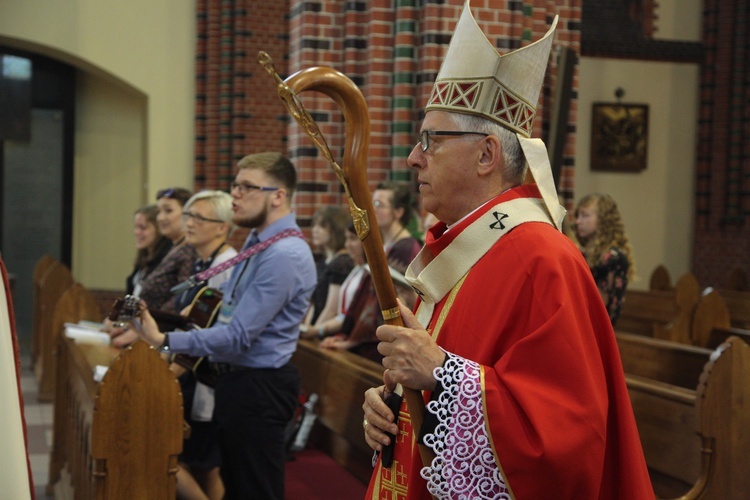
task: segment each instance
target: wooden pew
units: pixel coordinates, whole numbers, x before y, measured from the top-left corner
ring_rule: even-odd
[[[730,338],[716,350],[618,332],[617,338],[632,404],[655,491],[658,497],[705,498],[745,498],[750,488],[750,475],[746,472],[750,466],[750,362],[750,346],[736,337]]]
[[[83,499],[100,498],[175,498],[177,461],[182,448],[184,432],[183,426],[182,397],[178,381],[156,351],[140,341],[119,352],[110,346],[77,344],[69,338],[60,339],[57,391],[54,420],[54,441],[49,464],[49,480],[46,493],[58,497]],[[100,383],[94,382],[94,370],[97,365],[108,366],[108,371]]]
[[[662,265],[658,265],[654,270],[651,275],[649,285],[649,290],[655,291],[653,290],[669,291],[673,290],[671,283],[671,278],[669,273],[666,267]]]
[[[45,253],[37,262],[34,268],[32,280],[33,284],[32,338],[31,355],[32,363],[35,362],[39,355],[41,349],[40,344],[42,310],[41,289],[43,278],[52,265],[59,263],[51,256]]]
[[[750,292],[746,291],[741,291],[721,289],[718,292],[725,302],[729,312],[731,327],[750,330]]]
[[[732,336],[737,337],[750,344],[750,330],[732,326],[729,308],[721,293],[714,289],[708,288],[704,291],[696,308],[693,329],[693,337],[695,345],[711,348],[715,348]]]
[[[694,309],[700,297],[700,287],[696,277],[691,273],[686,273],[680,279],[673,290],[651,290],[647,291],[633,290],[627,290],[619,319],[616,326],[616,331],[627,333],[633,333],[676,342],[691,343],[691,326]]]
[[[750,347],[736,338],[731,339],[716,351],[700,347],[618,332],[617,336],[629,391],[655,491],[661,497],[675,497],[691,492],[684,498],[741,498],[738,492],[750,491],[750,475],[744,474],[750,462],[750,383],[745,383],[750,375]],[[360,405],[353,403],[360,401],[365,390],[381,383],[382,369],[379,365],[344,352],[335,352],[319,349],[317,342],[302,340],[293,360],[301,372],[303,389],[321,396],[316,410],[319,416],[314,442],[365,483],[369,477],[371,452],[362,438]]]
[[[90,293],[81,284],[73,283],[59,297],[51,310],[47,313],[48,317],[45,322],[45,330],[42,337],[43,343],[41,376],[39,380],[39,387],[38,398],[43,401],[53,401],[55,394],[55,387],[57,375],[56,365],[58,356],[57,349],[59,339],[63,334],[65,322],[76,323],[82,320],[99,321],[104,317],[99,305]]]
[[[301,340],[292,360],[300,371],[302,386],[307,394],[316,393],[320,397],[315,409],[318,417],[311,441],[364,483],[368,483],[372,470],[371,462],[372,452],[364,440],[362,425],[363,418],[361,406],[366,389],[382,385],[382,366],[370,360],[346,351],[335,351],[319,348],[316,340]]]
[[[64,292],[73,285],[74,281],[69,269],[63,263],[57,262],[51,265],[40,281],[39,288],[40,296],[38,342],[39,353],[34,362],[35,375],[40,384],[43,378],[45,368],[54,366],[52,359],[54,355],[55,345],[52,341],[53,335],[52,318],[55,305]],[[51,401],[55,393],[47,390],[44,392],[40,391],[38,395],[40,401]]]

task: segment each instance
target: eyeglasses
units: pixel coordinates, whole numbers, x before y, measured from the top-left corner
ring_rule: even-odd
[[[202,224],[207,222],[222,223],[226,221],[215,219],[207,218],[200,215],[189,212],[182,212],[182,216],[185,221],[187,221],[191,219],[197,223]]]
[[[235,187],[241,195],[244,195],[250,191],[254,190],[263,191],[275,191],[281,189],[277,187],[259,186],[247,183],[232,182],[230,185],[231,186],[230,191],[234,191]]]
[[[467,135],[480,135],[486,137],[490,135],[490,134],[480,132],[464,131],[434,131],[426,130],[421,132],[419,140],[419,144],[421,148],[422,152],[426,152],[429,148],[430,144],[430,136],[452,136],[457,137]]]
[[[373,202],[373,206],[376,208],[390,208],[390,206],[379,200],[374,200]]]

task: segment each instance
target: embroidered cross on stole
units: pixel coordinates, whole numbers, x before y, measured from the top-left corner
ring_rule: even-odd
[[[499,203],[488,210],[459,234],[452,243],[435,257],[426,247],[422,249],[406,271],[405,277],[421,298],[421,302],[416,314],[417,318],[424,327],[429,326],[436,304],[440,302],[469,271],[492,247],[497,241],[516,227],[527,222],[537,222],[552,223],[541,199],[535,198],[521,198]]]

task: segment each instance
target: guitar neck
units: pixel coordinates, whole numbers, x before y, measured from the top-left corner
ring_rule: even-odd
[[[160,331],[187,330],[195,328],[196,326],[189,318],[176,314],[164,311],[156,310],[150,312],[157,323],[159,327]]]

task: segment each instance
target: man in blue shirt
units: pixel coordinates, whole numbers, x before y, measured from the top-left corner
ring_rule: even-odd
[[[216,325],[207,329],[161,333],[149,313],[144,311],[140,336],[149,343],[170,352],[209,357],[219,374],[215,389],[214,417],[219,426],[219,439],[222,456],[222,476],[226,489],[226,498],[284,499],[284,431],[296,407],[300,384],[298,370],[289,362],[297,345],[299,326],[307,310],[317,279],[311,249],[301,237],[282,237],[235,266],[231,278],[224,284],[222,309]],[[239,169],[232,187],[234,223],[241,227],[252,228],[243,248],[263,243],[286,230],[299,230],[290,204],[296,185],[296,173],[290,161],[278,153],[261,153],[244,157],[238,164]]]

